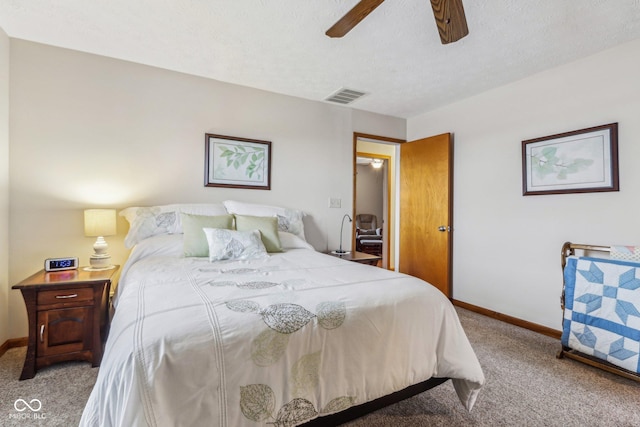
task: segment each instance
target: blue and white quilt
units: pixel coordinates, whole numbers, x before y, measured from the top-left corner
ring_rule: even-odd
[[[565,304],[562,339],[562,345],[596,357],[633,372],[640,373],[640,263],[587,257],[573,257],[568,257],[564,272],[565,286]]]

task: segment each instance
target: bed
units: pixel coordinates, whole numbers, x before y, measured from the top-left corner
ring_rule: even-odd
[[[204,421],[216,426],[291,426],[318,423],[368,407],[368,403],[418,392],[450,378],[462,405],[470,411],[484,382],[482,370],[450,302],[433,286],[410,276],[343,260],[312,250],[292,213],[261,209],[241,210],[237,205],[225,204],[225,213],[196,210],[196,218],[233,216],[234,226],[259,227],[258,240],[269,234],[280,246],[266,255],[217,259],[219,239],[235,231],[189,223],[181,206],[182,225],[171,225],[158,217],[172,208],[157,210],[149,217],[164,229],[152,233],[148,223],[142,239],[128,239],[135,245],[122,271],[114,303],[115,310],[98,378],[80,421],[83,426],[201,425]],[[206,237],[210,257],[184,255],[191,242],[191,226]],[[127,237],[140,228],[135,218],[129,218],[132,227]],[[269,216],[277,217],[277,230],[268,227]],[[255,230],[237,232],[256,237]]]
[[[640,247],[630,246],[609,246],[578,244],[567,242],[562,247],[563,286],[562,301],[563,317],[562,346],[557,358],[567,357],[640,382]],[[581,256],[576,255],[579,250]]]

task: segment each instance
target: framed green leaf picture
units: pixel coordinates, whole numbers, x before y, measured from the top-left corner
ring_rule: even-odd
[[[265,141],[211,134],[205,134],[205,187],[225,187],[270,190],[271,148],[271,141]]]
[[[613,123],[555,135],[522,141],[523,185],[523,195],[580,193],[593,192],[619,191],[618,162],[618,123]]]

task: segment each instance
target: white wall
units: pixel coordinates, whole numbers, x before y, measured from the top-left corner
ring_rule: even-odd
[[[319,250],[337,247],[342,214],[351,212],[352,193],[353,131],[379,134],[402,139],[406,128],[406,120],[361,112],[321,102],[308,101],[113,59],[12,39],[11,44],[11,141],[10,280],[16,282],[41,268],[44,259],[53,256],[78,256],[83,264],[87,264],[93,239],[83,237],[82,210],[88,207],[117,207],[187,202],[214,202],[231,199],[299,208],[310,214],[305,223],[308,240]],[[204,188],[204,133],[212,133],[272,141],[272,191]],[[12,290],[10,337],[26,336],[26,316],[20,294]],[[108,240],[115,263],[123,263],[127,254],[122,243],[128,225],[121,219],[117,236]],[[328,209],[328,197],[342,198],[342,209]]]
[[[9,162],[9,69],[10,41],[5,32],[0,27],[0,346],[9,338],[8,296],[9,292],[9,278],[8,269],[9,263],[8,259],[9,255]]]
[[[638,40],[462,101],[408,120],[406,137],[411,140],[450,131],[454,133],[454,249],[453,294],[455,299],[557,329],[561,328],[560,294],[561,290],[560,249],[565,241],[590,244],[640,244],[639,212],[640,208],[640,89],[640,40]],[[521,141],[603,124],[619,122],[620,192],[562,195],[522,196]]]

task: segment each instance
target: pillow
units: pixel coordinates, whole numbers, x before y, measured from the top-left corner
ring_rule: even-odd
[[[261,239],[268,253],[269,252],[282,252],[282,247],[278,233],[278,222],[277,217],[263,217],[240,215],[235,215],[236,227],[235,227],[237,231],[248,231],[258,229],[261,234]],[[220,229],[224,227],[216,227]]]
[[[301,249],[299,248],[315,250],[309,243],[301,239],[295,235],[290,233],[286,232],[279,231],[278,234],[280,239],[281,245],[283,250],[292,249]]]
[[[269,257],[263,244],[258,230],[246,231],[236,231],[224,229],[208,228],[204,228],[204,232],[208,241],[210,262],[222,260],[243,260]]]
[[[305,215],[303,211],[273,206],[263,205],[241,202],[227,200],[222,202],[229,213],[241,215],[262,216],[276,216],[278,219],[278,230],[292,233],[305,241],[303,218]]]
[[[180,213],[184,236],[183,253],[185,257],[205,257],[209,255],[209,249],[207,239],[203,229],[204,228],[233,229],[233,215],[208,216]]]
[[[163,234],[182,233],[181,219],[179,213],[182,212],[192,214],[213,216],[227,214],[226,210],[222,204],[218,203],[216,204],[178,204],[144,207],[129,207],[121,211],[119,215],[125,217],[129,223],[129,230],[124,241],[126,247],[130,248],[139,242],[147,238],[157,235]]]

